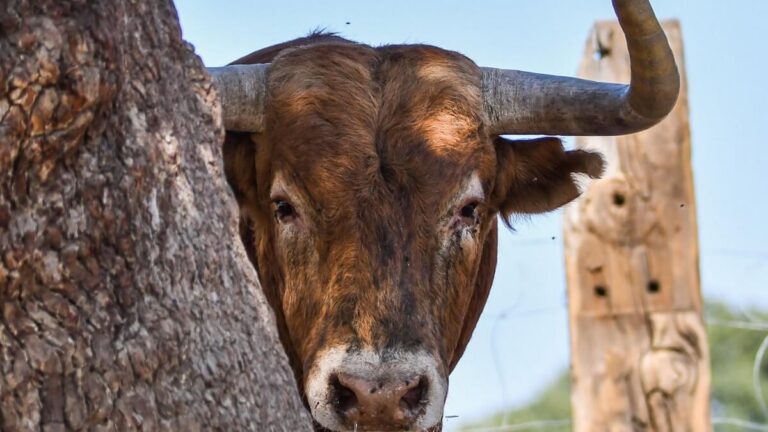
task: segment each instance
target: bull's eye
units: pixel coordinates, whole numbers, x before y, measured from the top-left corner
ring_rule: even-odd
[[[473,202],[462,207],[461,210],[461,216],[465,218],[474,218],[476,213],[477,206],[477,202]]]
[[[474,224],[477,220],[477,212],[478,204],[477,200],[472,202],[468,203],[461,207],[459,211],[459,215],[463,223],[468,224]]]
[[[295,210],[291,204],[284,200],[274,200],[273,202],[275,218],[279,221],[283,223],[289,222],[295,218]]]

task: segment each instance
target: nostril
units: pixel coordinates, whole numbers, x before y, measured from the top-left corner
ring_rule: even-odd
[[[328,404],[333,407],[341,420],[349,426],[357,425],[364,430],[388,430],[395,429],[399,430],[409,428],[418,417],[424,414],[428,404],[429,392],[429,381],[426,376],[412,375],[406,378],[401,373],[399,377],[380,375],[374,379],[358,376],[343,372],[332,374],[329,380]]]
[[[405,383],[408,389],[401,398],[400,403],[400,408],[407,413],[414,413],[422,408],[426,401],[428,384],[425,377],[420,377],[412,381],[406,381]]]
[[[345,412],[350,410],[358,405],[357,397],[354,391],[342,384],[337,375],[334,375],[331,379],[330,386],[331,384],[331,403],[341,412]]]

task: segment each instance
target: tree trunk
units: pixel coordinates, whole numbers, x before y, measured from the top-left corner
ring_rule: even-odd
[[[224,180],[220,147],[223,137],[219,102],[200,60],[182,40],[175,11],[168,0],[124,1],[0,0],[0,430],[224,430],[310,430],[310,423],[276,334],[274,318],[261,293],[256,276],[237,237],[236,206]]]

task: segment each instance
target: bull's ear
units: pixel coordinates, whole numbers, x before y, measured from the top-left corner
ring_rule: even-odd
[[[605,165],[600,154],[581,150],[565,151],[560,140],[553,137],[547,137],[528,140],[510,140],[499,137],[494,142],[497,154],[497,180],[493,196],[495,203],[506,222],[512,214],[533,214],[551,211],[575,199],[581,192],[577,183],[576,174],[584,174],[593,178],[601,176]]]
[[[225,176],[237,200],[240,209],[239,226],[240,236],[248,256],[258,272],[259,268],[255,246],[257,242],[257,233],[254,229],[254,208],[257,191],[255,160],[257,148],[256,144],[252,139],[250,133],[240,133],[227,131],[223,148]]]
[[[256,184],[255,156],[256,150],[256,144],[252,141],[250,133],[243,133],[227,131],[223,147],[224,166],[226,179],[232,189],[241,208],[248,202],[255,202]]]

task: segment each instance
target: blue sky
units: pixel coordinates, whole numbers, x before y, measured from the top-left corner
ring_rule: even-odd
[[[768,238],[766,192],[768,185],[768,145],[763,128],[768,126],[768,50],[764,42],[768,28],[768,0],[656,0],[652,2],[659,18],[678,18],[682,22],[689,87],[693,141],[693,162],[699,221],[702,285],[706,297],[724,299],[739,306],[768,305]],[[264,46],[301,36],[318,27],[340,32],[344,37],[373,45],[392,43],[426,43],[461,52],[482,65],[564,75],[575,74],[589,29],[596,19],[614,19],[610,0],[404,1],[286,1],[278,2],[183,0],[176,2],[185,39],[192,43],[207,66],[219,66]],[[498,270],[491,297],[464,358],[452,376],[445,414],[460,416],[446,421],[446,429],[507,406],[526,402],[568,366],[568,339],[560,211],[517,224],[516,233],[505,231],[501,234]]]

